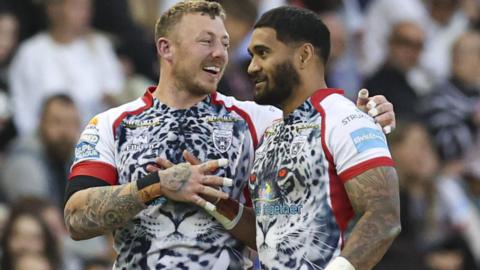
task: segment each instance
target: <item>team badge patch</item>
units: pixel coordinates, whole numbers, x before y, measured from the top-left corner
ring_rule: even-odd
[[[292,141],[290,148],[290,155],[293,156],[291,157],[296,156],[302,151],[305,144],[307,140],[307,136],[303,135],[299,135],[301,136],[296,136]]]
[[[215,148],[222,153],[225,153],[231,147],[233,134],[232,130],[224,129],[213,130],[213,140]]]

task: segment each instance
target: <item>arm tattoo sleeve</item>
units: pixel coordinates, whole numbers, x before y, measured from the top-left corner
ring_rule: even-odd
[[[84,239],[99,235],[122,226],[129,220],[146,207],[140,199],[137,187],[135,183],[131,183],[126,185],[103,187],[98,187],[85,190],[86,194],[86,199],[82,200],[82,203],[75,203],[77,207],[65,207],[64,217],[66,225],[71,234],[74,238]]]
[[[383,256],[395,238],[400,232],[400,216],[399,201],[398,180],[396,172],[393,167],[379,167],[368,171],[348,181],[345,185],[346,190],[351,203],[356,213],[360,217],[351,234],[342,252],[342,256],[345,257],[355,266],[356,270],[372,269],[375,265]]]

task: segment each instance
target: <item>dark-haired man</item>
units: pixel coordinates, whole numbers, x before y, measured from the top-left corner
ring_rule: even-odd
[[[6,159],[0,172],[0,188],[5,194],[10,203],[21,197],[30,196],[36,196],[49,199],[61,208],[63,204],[63,198],[65,187],[65,178],[70,164],[74,146],[80,132],[80,115],[73,101],[69,96],[62,94],[56,94],[47,98],[42,105],[39,126],[37,130],[27,136],[21,137],[14,141],[10,148]]]
[[[254,166],[248,184],[253,201],[256,218],[256,235],[249,233],[253,225],[248,214],[249,208],[236,216],[237,224],[232,230],[237,235],[251,235],[250,240],[245,241],[248,245],[255,238],[262,269],[317,269],[338,270],[371,269],[382,257],[400,230],[398,180],[384,135],[373,119],[360,111],[343,94],[341,90],[328,88],[323,77],[330,50],[329,31],[316,14],[307,10],[290,7],[280,7],[264,14],[255,25],[249,48],[252,58],[248,71],[255,81],[255,100],[258,104],[273,105],[283,110],[283,117],[265,130],[261,145],[256,150]],[[221,220],[226,218],[213,210],[211,214]],[[221,201],[216,208],[221,208],[225,201]]]

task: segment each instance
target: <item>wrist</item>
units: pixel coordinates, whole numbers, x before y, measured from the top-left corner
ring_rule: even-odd
[[[355,270],[355,268],[346,258],[339,256],[330,261],[330,262],[325,269],[326,270]]]
[[[160,178],[158,172],[153,172],[142,178],[137,180],[135,184],[138,190],[138,194],[141,201],[146,204],[162,195],[160,182]]]
[[[241,218],[243,214],[243,210],[244,206],[236,201],[231,199],[220,199],[216,205],[216,211],[206,211],[211,215],[221,224],[222,224],[225,229],[230,230],[234,228],[237,224]]]

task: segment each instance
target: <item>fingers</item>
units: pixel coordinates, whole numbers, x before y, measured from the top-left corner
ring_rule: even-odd
[[[205,173],[206,172],[210,172],[215,170],[220,167],[226,167],[228,164],[228,160],[226,159],[217,159],[219,160],[214,160],[208,161],[200,165],[200,170]]]
[[[209,202],[197,195],[193,195],[192,198],[192,202],[201,207],[207,210],[208,211],[214,211],[216,210],[216,206]]]
[[[374,117],[376,122],[380,124],[384,133],[389,134],[395,127],[395,116],[394,111],[393,104],[389,102],[385,97],[380,95],[381,96],[376,96],[371,98],[367,104],[368,114],[372,117]]]
[[[356,103],[356,104],[358,107],[365,106],[369,100],[368,97],[369,97],[369,93],[367,89],[363,88],[365,89],[361,89],[358,93],[358,97]]]
[[[389,111],[375,117],[375,121],[382,126],[383,131],[387,134],[391,132],[395,127],[395,117],[393,112],[391,111]]]
[[[146,170],[151,173],[151,172],[155,172],[160,170],[160,168],[155,165],[153,165],[149,164],[148,166],[147,164]]]
[[[186,162],[190,163],[192,165],[197,165],[201,164],[201,162],[198,158],[188,151],[186,150],[183,151],[183,156]]]
[[[215,186],[222,186],[229,187],[233,185],[233,180],[229,178],[216,176],[205,176],[201,179],[201,183],[203,184]]]
[[[375,95],[377,96],[370,97],[369,100],[366,105],[369,110],[376,107],[378,105],[385,103],[389,103],[385,96],[381,95]]]
[[[382,114],[386,112],[393,112],[393,106],[390,102],[386,102],[386,103],[379,104],[374,107],[370,109],[369,109],[368,113],[371,117],[375,117]],[[373,104],[371,103],[369,102],[369,104]]]
[[[198,189],[197,193],[200,193],[211,197],[223,199],[228,199],[229,195],[226,193],[220,190],[216,189],[212,187],[206,186],[199,186]]]
[[[155,161],[158,166],[159,164],[159,166],[164,168],[167,169],[175,165],[175,164],[171,162],[168,160],[160,158],[157,158]]]

